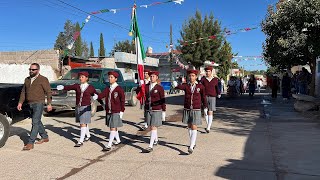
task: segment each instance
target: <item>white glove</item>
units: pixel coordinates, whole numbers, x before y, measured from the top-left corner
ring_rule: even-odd
[[[98,95],[96,94],[93,95],[93,100],[97,100],[98,99]]]
[[[166,118],[165,120],[166,116],[166,112],[164,110],[162,113],[162,121],[166,121]]]
[[[120,112],[120,118],[121,120],[123,116],[123,112]]]
[[[143,83],[144,85],[144,80],[140,80],[139,83],[140,88],[142,85]]]
[[[175,81],[173,81],[173,86],[174,88],[178,86],[178,83]]]
[[[216,97],[221,98],[221,94],[220,94]]]
[[[208,114],[208,109],[206,108],[205,107],[204,112],[205,116],[209,115]]]
[[[201,81],[202,77],[200,76],[198,76],[198,80]]]
[[[63,90],[64,88],[64,86],[62,85],[58,85],[57,88],[57,90]]]

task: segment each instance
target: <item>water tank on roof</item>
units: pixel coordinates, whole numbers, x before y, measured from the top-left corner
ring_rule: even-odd
[[[153,52],[152,46],[151,48],[150,45],[147,49],[147,54],[152,54]]]

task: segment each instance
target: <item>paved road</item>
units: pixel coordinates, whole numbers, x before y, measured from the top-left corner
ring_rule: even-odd
[[[104,112],[99,112],[94,118],[90,128],[93,135],[92,142],[88,142],[81,148],[72,147],[79,137],[79,127],[74,121],[71,113],[58,113],[51,117],[45,117],[44,122],[50,137],[50,142],[42,145],[35,145],[35,149],[29,152],[21,151],[24,142],[27,138],[31,125],[31,120],[26,120],[13,125],[11,135],[5,147],[0,150],[0,179],[133,179],[192,179],[196,178],[203,179],[256,179],[260,180],[287,179],[320,179],[320,159],[313,154],[319,152],[320,146],[318,140],[320,136],[319,125],[315,122],[310,122],[298,117],[294,122],[288,121],[272,120],[262,118],[264,110],[260,103],[263,97],[262,95],[254,98],[242,97],[235,99],[221,99],[218,103],[219,107],[213,125],[213,131],[209,134],[205,134],[203,128],[199,129],[197,147],[192,155],[187,155],[188,136],[186,126],[181,123],[182,96],[172,95],[168,99],[167,123],[159,129],[160,143],[151,154],[145,154],[142,150],[148,146],[149,134],[139,131],[138,123],[142,121],[141,117],[143,113],[138,107],[127,107],[124,117],[125,126],[119,130],[124,144],[107,153],[101,151],[106,142],[110,132],[104,124]],[[274,117],[285,110],[280,111],[274,110],[285,106],[280,103],[275,103],[268,109]]]

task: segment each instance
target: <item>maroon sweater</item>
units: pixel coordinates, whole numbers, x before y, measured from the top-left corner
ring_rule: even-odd
[[[150,92],[150,88],[151,84],[149,83],[145,85],[146,95],[145,110],[161,111],[166,111],[165,97],[164,90],[162,86],[157,84],[158,85],[155,85],[153,89]],[[137,92],[138,94],[141,89],[139,86],[137,89]],[[151,101],[151,105],[150,103]],[[151,106],[151,110],[150,108]]]
[[[191,88],[191,84],[184,83],[182,84],[177,86],[176,88],[185,91],[184,106],[185,109],[192,109],[199,110],[201,109],[201,105],[203,105],[204,108],[207,108],[207,102],[206,98],[205,89],[203,85],[201,84],[197,84],[195,89],[194,92],[195,93],[192,93]],[[192,104],[192,108],[191,106]]]
[[[91,96],[94,96],[92,95],[97,94],[96,89],[91,85],[89,85],[85,91],[84,91],[81,103],[81,106],[86,106],[91,105]],[[80,101],[81,93],[81,89],[80,84],[76,84],[72,85],[64,86],[64,90],[68,90],[67,91],[71,90],[75,90],[76,92],[76,105],[79,105]]]
[[[205,91],[206,95],[212,97],[216,97],[220,94],[222,93],[219,90],[218,83],[218,79],[216,78],[214,78],[209,82],[207,78],[206,77],[202,77],[201,81],[200,81],[203,86],[205,87]]]
[[[101,93],[98,96],[98,100],[105,98],[105,109],[108,114],[110,110],[112,114],[113,113],[117,113],[124,112],[125,110],[125,97],[124,90],[119,86],[118,86],[112,91],[111,96],[111,109],[109,109],[109,104],[108,106],[109,99],[109,95],[110,89],[109,87],[105,88],[105,90]]]

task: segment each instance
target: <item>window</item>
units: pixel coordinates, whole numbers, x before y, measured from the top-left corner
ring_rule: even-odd
[[[84,71],[88,72],[89,74],[89,81],[94,82],[96,82],[100,80],[101,75],[102,71],[101,70],[93,69],[73,69],[69,71],[62,79],[63,80],[78,80],[79,78],[79,77],[78,73]]]

